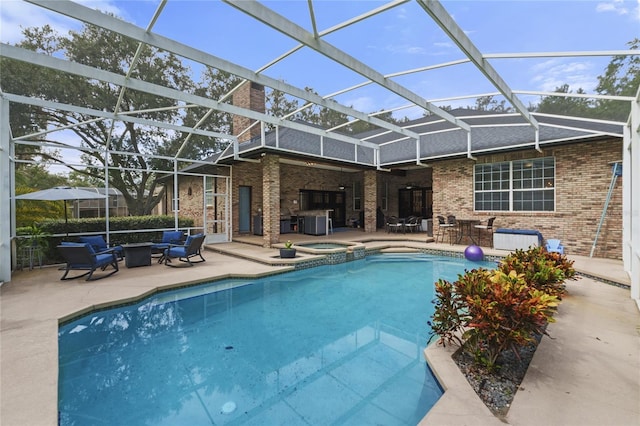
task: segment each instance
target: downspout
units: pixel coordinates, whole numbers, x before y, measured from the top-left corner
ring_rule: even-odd
[[[472,155],[471,152],[471,147],[472,149],[471,142],[471,133],[469,130],[467,133],[467,158],[475,161],[478,159]]]
[[[539,128],[537,127],[535,127],[535,147],[536,151],[537,151],[541,153],[543,152],[539,144]]]

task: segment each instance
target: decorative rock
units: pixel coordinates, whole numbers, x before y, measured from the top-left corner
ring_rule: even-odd
[[[484,254],[482,250],[479,246],[475,245],[470,245],[465,249],[464,254],[466,259],[472,261],[480,261],[484,258]]]

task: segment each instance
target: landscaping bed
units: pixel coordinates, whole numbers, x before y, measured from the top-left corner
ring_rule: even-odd
[[[461,347],[451,356],[474,390],[493,414],[504,420],[514,397],[522,381],[541,338],[545,334],[548,323],[556,321],[553,317],[565,291],[564,282],[568,279],[576,279],[572,261],[568,261],[563,254],[551,253],[540,247],[531,247],[528,251],[517,250],[504,258],[495,270],[474,269],[459,275],[457,281],[451,282],[441,279],[435,283],[435,311],[429,324],[432,329],[431,338],[438,338],[438,342],[444,346],[455,345]]]
[[[519,349],[519,360],[512,351],[504,351],[497,360],[498,370],[491,371],[484,366],[475,362],[472,356],[460,349],[455,352],[452,357],[456,364],[476,393],[490,410],[493,414],[502,419],[506,417],[512,401],[523,380],[538,345],[540,338],[536,342]]]

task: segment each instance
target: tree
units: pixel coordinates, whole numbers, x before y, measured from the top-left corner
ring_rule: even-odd
[[[203,159],[225,148],[229,141],[195,134],[191,134],[187,142],[187,135],[178,134],[168,143],[156,146],[157,152],[169,156],[178,155],[183,158],[196,159]],[[224,98],[231,90],[241,82],[240,78],[231,74],[206,66],[194,93],[199,96],[220,101],[231,102],[231,96]],[[209,109],[202,107],[195,107],[186,109],[183,125],[193,127],[198,124],[197,129],[231,134],[232,122],[232,115],[223,111]]]
[[[378,127],[367,122],[358,120],[354,120],[349,126],[349,129],[352,134],[357,134],[365,132],[370,130],[377,129]],[[398,120],[393,117],[392,112],[385,112],[374,115],[377,118],[389,122],[389,123],[398,124]],[[407,121],[409,120],[406,116],[403,120]]]
[[[16,195],[20,195],[65,184],[66,180],[63,176],[56,175],[49,172],[47,163],[42,163],[38,164],[22,164],[21,168],[16,168],[15,181],[15,187]],[[53,201],[44,201],[16,200],[16,223],[17,227],[21,227],[33,225],[45,219],[61,218],[64,217],[64,209],[62,203]]]
[[[513,108],[506,105],[506,100],[496,101],[493,96],[481,96],[476,99],[476,104],[474,109],[481,111],[494,112],[500,112],[500,113],[513,111]]]
[[[74,140],[66,142],[94,149],[85,151],[81,158],[88,168],[68,166],[72,171],[98,179],[104,178],[104,166],[110,166],[109,176],[110,186],[119,189],[125,198],[130,215],[148,215],[163,196],[158,180],[166,174],[154,171],[167,166],[165,162],[152,158],[151,154],[173,155],[185,138],[176,132],[129,122],[89,121],[93,117],[75,112],[31,108],[25,112],[18,108],[11,118],[12,128],[28,134],[40,129],[73,125]],[[11,60],[2,60],[3,71],[0,77],[0,85],[6,91],[23,95],[43,98],[102,111],[113,111],[120,101],[119,111],[143,111],[134,115],[141,118],[176,124],[194,124],[198,118],[195,111],[182,114],[175,100],[116,86],[110,83],[88,79]],[[70,60],[125,76],[134,62],[138,43],[121,35],[87,24],[80,32],[71,32],[66,36],[59,36],[50,28],[28,29],[23,32],[25,38],[18,46],[47,54],[64,56]],[[209,71],[205,79],[206,87],[198,87],[190,77],[190,71],[176,55],[143,44],[135,66],[131,71],[131,78],[186,92],[217,93],[225,84],[217,85],[216,77],[227,78]],[[197,137],[185,144],[189,158],[201,158],[219,147],[219,141]],[[229,120],[221,114],[214,114],[207,119],[202,128],[212,129],[225,128]],[[104,155],[106,145],[112,151],[110,155]],[[47,141],[43,136],[38,141]],[[50,158],[60,163],[60,159]]]
[[[536,109],[538,112],[551,114],[571,116],[582,117],[594,117],[598,114],[594,109],[594,105],[593,101],[587,98],[556,96],[544,96]],[[561,93],[568,94],[573,92],[569,90],[569,84],[565,84],[556,88],[555,93]],[[581,94],[585,93],[583,89],[579,88],[576,93]]]
[[[74,171],[70,171],[66,180],[67,185],[74,187],[99,187],[103,186],[103,179],[99,179],[93,176],[92,176]]]
[[[599,99],[594,101],[586,98],[580,98],[548,96],[542,98],[536,110],[539,112],[619,121],[625,122],[630,112],[629,103],[625,101],[607,100]],[[622,96],[635,96],[640,85],[640,55],[620,55],[613,57],[602,75],[598,77],[599,84],[596,88],[596,92],[601,95]],[[632,51],[640,48],[640,39],[637,38],[628,43]],[[570,93],[568,84],[564,84],[555,90],[559,93]],[[582,94],[586,92],[580,87],[575,93]]]
[[[596,88],[597,93],[604,95],[631,96],[635,96],[640,86],[640,55],[635,55],[623,56],[613,56],[603,75],[598,77],[599,84]],[[628,102],[609,100],[598,100],[596,107],[600,118],[621,121],[626,121],[630,112],[630,108]],[[630,49],[635,50],[639,49],[640,45],[640,39],[636,38],[628,43]]]
[[[47,82],[54,82],[57,72],[44,68],[29,66],[20,62],[0,57],[0,86],[3,92],[19,94],[32,97],[43,97],[47,89]],[[13,103],[10,109],[11,134],[14,138],[30,134],[45,129],[47,122],[46,115],[42,108],[25,104]],[[51,55],[57,52],[56,45],[60,40],[48,24],[40,28],[28,28],[24,30],[25,40],[17,44],[18,47],[33,50],[38,50]],[[17,160],[33,160],[42,150],[34,145],[16,144],[15,151]],[[23,167],[23,163],[17,162],[16,169]],[[32,83],[35,81],[44,83],[38,86]],[[39,140],[44,141],[44,137]]]
[[[274,89],[266,93],[266,108],[272,116],[282,118],[296,111],[299,107],[299,103],[297,100],[288,98],[285,93],[276,89]],[[300,114],[297,113],[291,117],[287,119],[298,119]],[[275,126],[269,124],[267,129],[273,130]]]
[[[300,112],[297,117],[302,120],[309,123],[320,124],[319,116],[319,112],[320,108],[317,104],[312,104],[306,108],[301,111]],[[305,91],[317,95],[316,91],[309,87],[305,87]],[[306,106],[307,101],[304,101]]]

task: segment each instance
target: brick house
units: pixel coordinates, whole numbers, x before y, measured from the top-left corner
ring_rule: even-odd
[[[229,178],[230,207],[228,220],[230,237],[248,233],[261,234],[267,247],[282,240],[281,234],[294,231],[301,211],[330,209],[334,227],[359,226],[366,232],[376,232],[376,211],[379,206],[385,215],[431,217],[438,214],[480,219],[496,216],[495,227],[537,229],[547,238],[560,238],[570,254],[589,256],[612,178],[612,163],[622,161],[622,125],[608,122],[533,114],[540,125],[538,132],[518,114],[492,113],[460,109],[450,113],[471,126],[470,133],[434,115],[403,123],[402,127],[419,135],[418,140],[388,130],[374,130],[355,136],[362,145],[282,126],[268,132],[244,117],[234,121],[234,134],[239,134],[239,143],[210,158],[212,166],[186,168],[188,172],[207,170],[213,175]],[[598,257],[622,259],[622,186],[619,178],[614,188],[594,253]],[[178,184],[181,213],[203,218],[203,209],[214,208],[210,203],[202,203],[202,177],[183,176]],[[264,112],[264,88],[251,82],[234,94],[234,103]],[[168,199],[172,198],[172,187],[168,187]]]

